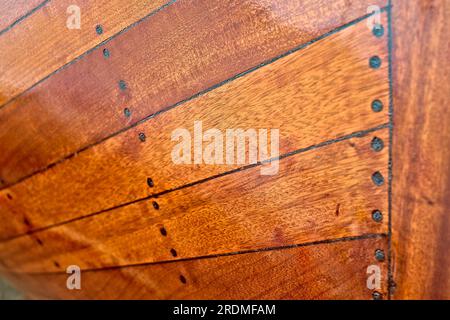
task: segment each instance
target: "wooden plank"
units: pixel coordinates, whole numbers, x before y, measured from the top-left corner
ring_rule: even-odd
[[[25,17],[33,11],[38,6],[45,2],[45,0],[4,0],[0,2],[0,35],[8,30],[14,24],[19,20]]]
[[[397,299],[450,299],[450,227],[448,210],[450,205],[450,119],[448,110],[450,86],[450,67],[448,62],[450,43],[447,31],[449,29],[450,3],[446,1],[421,1],[412,2],[394,1],[393,19],[394,35],[394,111],[395,119],[393,153],[393,209],[392,213],[393,241],[393,263],[396,286],[393,297]]]
[[[372,220],[372,211],[377,210],[387,213],[387,186],[376,186],[371,179],[372,172],[379,171],[387,178],[388,155],[387,148],[380,152],[372,151],[371,142],[375,136],[385,141],[389,139],[388,130],[384,129],[365,136],[346,140],[317,149],[287,157],[280,161],[278,174],[271,176],[261,176],[259,166],[227,175],[190,187],[165,194],[155,199],[146,200],[80,220],[9,241],[0,244],[0,259],[4,267],[19,272],[43,272],[64,270],[66,265],[75,264],[83,268],[99,268],[189,258],[201,256],[290,245],[333,238],[351,237],[377,233],[387,233],[387,218],[381,224]]]
[[[81,290],[66,290],[67,273],[41,275],[19,274],[10,274],[9,279],[26,292],[36,298],[97,299],[371,299],[372,290],[367,289],[367,267],[371,265],[379,266],[381,271],[381,287],[379,291],[386,298],[387,262],[378,262],[373,255],[376,249],[387,250],[387,242],[385,238],[346,241],[291,248],[280,250],[266,251],[161,264],[147,265],[105,270],[81,272]]]
[[[168,1],[158,0],[147,2],[136,0],[125,1],[115,0],[97,0],[93,1],[83,0],[75,2],[71,0],[60,0],[58,1],[49,1],[32,15],[0,37],[0,48],[2,55],[0,62],[0,105],[3,105],[55,71],[97,45],[163,5]],[[67,24],[69,17],[68,8],[75,4],[80,8],[81,18],[80,29],[68,29]],[[96,31],[96,25],[101,25],[103,33],[99,35]],[[30,99],[30,95],[36,98],[32,92],[25,97],[25,101]],[[37,104],[44,102],[38,99]]]
[[[171,141],[171,134],[175,129],[186,128],[191,131],[195,120],[203,121],[203,129],[216,128],[224,131],[229,128],[280,128],[280,155],[353,133],[382,125],[388,121],[387,108],[378,113],[371,111],[372,100],[379,99],[387,106],[388,100],[387,62],[378,69],[369,68],[368,59],[377,53],[383,61],[387,61],[387,41],[373,36],[363,21],[306,48],[295,52],[206,94],[170,110],[83,152],[72,158],[40,174],[0,192],[1,216],[1,238],[5,238],[102,210],[203,179],[239,167],[243,165],[173,164],[171,153],[176,142]],[[138,133],[145,133],[147,140],[142,143],[138,138]],[[155,185],[150,188],[146,183],[149,176]],[[342,50],[343,46],[353,50]]]
[[[0,157],[0,177],[3,181],[2,185],[8,185],[49,166],[153,113],[172,105],[223,81],[366,14],[368,5],[385,5],[386,0],[332,0],[284,1],[266,0],[256,3],[243,0],[203,0],[199,1],[178,1],[57,73],[0,110],[0,143],[2,150]],[[125,22],[153,9],[163,1],[152,1],[152,7],[141,1],[114,1],[107,0],[83,2],[83,29],[69,32],[64,26],[66,0],[57,2],[33,17],[23,27],[0,39],[0,48],[8,48],[1,62],[0,86],[4,101],[10,98],[13,92],[21,91],[124,26]],[[29,25],[40,25],[39,29],[25,35],[22,29]],[[104,35],[97,37],[94,30],[97,23],[104,25]],[[44,45],[33,50],[33,56],[22,48],[35,47],[37,42]],[[121,91],[118,87],[119,80],[126,80],[127,90]],[[129,108],[132,113],[130,118],[124,117],[124,108]],[[102,54],[105,48],[111,53],[107,60]],[[48,36],[54,30],[60,30],[56,35]],[[98,19],[97,12],[102,12],[102,18]],[[47,15],[56,18],[48,20]]]

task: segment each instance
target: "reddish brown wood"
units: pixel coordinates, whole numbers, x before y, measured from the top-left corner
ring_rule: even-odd
[[[11,27],[21,19],[26,17],[30,12],[41,4],[45,2],[45,0],[4,0],[0,2],[0,33],[4,33],[7,29]]]
[[[260,167],[255,167],[137,203],[0,244],[0,257],[3,267],[18,272],[43,272],[63,270],[69,265],[75,264],[83,268],[99,268],[179,259],[298,244],[329,239],[387,233],[387,185],[377,186],[371,180],[372,172],[379,171],[387,178],[388,149],[378,152],[372,151],[371,142],[375,136],[388,141],[388,130],[384,129],[360,138],[355,138],[282,159],[278,174],[271,176],[261,176]],[[386,219],[379,223],[372,220],[372,213],[376,209],[386,214]],[[174,258],[172,250],[177,253]]]
[[[0,225],[1,238],[5,238],[109,208],[153,194],[185,185],[242,166],[238,165],[174,165],[171,154],[176,142],[171,141],[171,133],[178,128],[186,128],[192,132],[194,121],[203,121],[203,129],[216,128],[222,130],[229,128],[280,128],[280,155],[388,123],[387,108],[377,114],[371,110],[372,100],[379,99],[388,105],[387,41],[373,36],[371,31],[363,21],[322,40],[304,49],[291,54],[167,112],[159,115],[44,172],[0,192],[0,219],[5,222]],[[381,69],[370,69],[368,59],[377,53],[383,62]],[[139,133],[145,133],[147,140],[143,143],[138,138]],[[153,179],[154,187],[149,188],[146,182],[148,177]]]
[[[68,290],[66,286],[67,274],[63,273],[46,275],[10,274],[8,278],[34,298],[98,299],[372,299],[372,290],[367,289],[367,266],[376,265],[381,268],[381,287],[379,291],[386,298],[387,263],[377,261],[374,256],[375,249],[387,250],[387,241],[383,238],[330,243],[279,250],[269,251],[162,264],[149,265],[81,273],[81,290]],[[180,280],[180,276],[184,277],[186,284]]]
[[[377,167],[387,178],[388,134],[388,77],[387,20],[383,13],[384,36],[376,39],[364,20],[346,29],[346,24],[366,14],[369,5],[386,6],[386,0],[251,1],[237,0],[179,0],[77,60],[72,60],[166,3],[162,1],[78,0],[83,15],[82,29],[74,32],[65,28],[66,10],[71,0],[53,0],[0,36],[0,189],[0,240],[17,237],[0,243],[0,270],[32,297],[57,298],[334,298],[371,299],[371,291],[366,288],[366,266],[378,263],[383,269],[382,296],[387,297],[387,262],[376,262],[372,254],[379,247],[387,252],[387,185],[375,188],[369,176]],[[391,292],[394,299],[450,299],[448,202],[450,183],[450,118],[447,112],[450,72],[447,62],[450,45],[447,34],[450,8],[446,1],[424,0],[412,2],[393,0],[393,73],[394,127],[392,199],[392,268],[395,284]],[[259,167],[243,170],[149,199],[141,198],[220,174],[238,166],[179,166],[172,164],[170,133],[177,128],[192,128],[194,120],[202,120],[205,128],[281,128],[281,154],[376,127],[362,138],[347,139],[282,159],[278,176],[259,176]],[[43,0],[0,2],[0,32]],[[74,263],[83,267],[84,287],[81,292],[65,290],[65,266]],[[276,61],[269,60],[333,30],[340,31]],[[369,150],[372,137],[382,137],[386,145],[380,154]],[[377,53],[384,63],[378,71],[368,68],[368,59]],[[138,120],[182,101],[179,106],[138,125]],[[382,223],[372,222],[370,214],[375,207],[386,215]],[[370,102],[380,98],[385,107],[379,114],[370,111]],[[269,64],[224,84],[226,80],[264,62]],[[104,33],[100,36],[95,33],[95,25],[102,24]],[[142,131],[148,137],[143,144],[137,137]],[[44,276],[20,272],[55,272]],[[118,82],[125,79],[127,88],[119,90]],[[150,188],[145,183],[150,176],[156,184]],[[124,117],[124,108],[131,110],[131,118]],[[113,268],[88,272],[86,268]],[[104,58],[103,49],[109,49],[110,57]],[[185,102],[200,91],[203,95]],[[297,243],[300,247],[279,249]],[[210,93],[201,92],[218,84]],[[67,222],[96,212],[93,216]],[[103,213],[97,211],[122,206]]]
[[[450,11],[450,3],[446,1],[419,0],[421,1],[394,1],[393,15],[394,39],[394,125],[393,164],[393,208],[392,215],[393,237],[393,267],[396,286],[393,297],[397,299],[450,299],[450,225],[449,221],[450,195],[450,117],[449,113],[450,67],[448,63],[450,44],[448,35]]]
[[[51,77],[0,110],[0,143],[3,147],[0,156],[0,177],[5,184],[10,184],[47,166],[138,121],[142,118],[189,97],[214,85],[366,14],[368,5],[385,5],[386,0],[334,0],[282,1],[266,0],[255,2],[240,0],[216,0],[188,1],[180,0],[97,49]],[[3,102],[42,78],[126,25],[144,11],[148,12],[160,5],[162,1],[152,1],[152,8],[141,0],[125,1],[129,7],[122,8],[124,1],[82,1],[83,27],[79,33],[69,32],[64,26],[65,9],[71,0],[54,2],[25,22],[21,28],[31,25],[42,26],[34,34],[27,34],[18,27],[6,37],[0,37],[0,48],[7,49],[0,61],[0,95]],[[94,31],[96,23],[104,24],[105,35],[99,38]],[[119,79],[126,81],[128,89],[123,92],[118,88]],[[126,106],[133,112],[130,118],[123,117]],[[103,57],[104,48],[111,52],[109,60]],[[57,20],[47,20],[49,15]],[[102,12],[101,19],[95,12]],[[42,44],[39,48],[33,49],[37,44]],[[60,30],[55,36],[53,30]],[[145,9],[137,10],[145,4]],[[134,10],[132,15],[126,10]]]
[[[50,75],[57,70],[102,42],[165,4],[165,0],[142,1],[138,0],[121,1],[117,0],[77,0],[59,0],[48,2],[33,14],[7,32],[0,36],[0,49],[2,53],[0,60],[0,106],[2,106]],[[69,29],[66,24],[70,16],[67,9],[74,4],[80,8],[81,20],[80,29]],[[22,105],[30,99],[30,95],[36,98],[35,105],[40,106],[45,103],[47,107],[40,117],[45,114],[51,117],[54,112],[45,101],[46,94],[36,96],[36,91],[30,91],[19,104]],[[100,35],[96,33],[96,25],[101,25],[104,32]],[[62,92],[63,83],[57,81],[59,86],[58,94]],[[62,97],[58,102],[67,105],[67,101]],[[51,130],[52,126],[41,127],[42,130]]]

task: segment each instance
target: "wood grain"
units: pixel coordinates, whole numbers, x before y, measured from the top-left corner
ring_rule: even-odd
[[[75,3],[71,0],[60,0],[58,1],[50,1],[22,22],[7,32],[0,36],[0,49],[2,53],[0,61],[0,105],[3,105],[64,65],[70,62],[98,44],[112,36],[166,3],[164,0],[145,1],[137,0],[124,1],[116,0],[97,0],[93,1],[81,0]],[[80,8],[81,16],[81,24],[80,29],[69,29],[66,23],[70,15],[67,13],[68,7],[75,4]],[[96,31],[96,25],[102,25],[103,33],[99,36]],[[36,101],[37,104],[44,101]]]
[[[256,2],[241,0],[218,0],[184,1],[180,0],[100,47],[38,85],[0,110],[0,143],[2,150],[0,157],[0,176],[5,186],[45,168],[85,147],[97,142],[151,114],[192,96],[197,93],[358,18],[365,15],[369,5],[385,6],[386,0],[330,0],[286,1],[264,0]],[[8,100],[13,94],[21,91],[123,27],[130,21],[160,5],[162,1],[153,1],[151,7],[141,1],[127,1],[125,7],[122,1],[82,1],[83,27],[80,31],[69,31],[65,27],[66,0],[51,4],[0,40],[0,48],[5,52],[0,61],[0,75],[1,101]],[[106,31],[100,38],[94,32],[96,23],[101,23]],[[128,88],[122,92],[118,87],[119,80],[124,80]],[[24,28],[35,25],[41,26],[31,34]],[[130,119],[124,116],[124,107],[132,111]],[[110,50],[110,59],[104,59],[103,49]],[[52,30],[60,30],[55,36]]]
[[[6,31],[5,29],[9,28],[13,24],[18,20],[27,15],[27,14],[46,0],[2,0],[0,3],[0,34]]]
[[[381,269],[381,289],[378,291],[386,297],[387,262],[378,262],[374,257],[374,251],[378,249],[387,250],[387,241],[383,238],[320,244],[279,250],[252,253],[162,264],[148,265],[81,273],[81,290],[66,290],[67,273],[40,275],[10,274],[9,279],[17,286],[36,298],[95,299],[371,299],[372,291],[366,287],[367,277],[366,270],[369,265],[378,265]],[[180,276],[184,277],[186,283],[180,282]]]
[[[393,209],[392,213],[394,278],[396,285],[393,297],[397,299],[450,299],[450,228],[448,211],[450,207],[450,118],[448,109],[450,86],[450,67],[448,63],[450,44],[448,35],[450,11],[450,3],[446,1],[421,0],[412,2],[394,1],[393,17],[394,37],[394,111],[393,176]]]
[[[203,131],[213,127],[223,131],[229,128],[280,128],[280,155],[356,132],[388,123],[387,108],[376,114],[371,109],[371,102],[377,98],[388,104],[387,62],[380,69],[370,69],[367,60],[376,53],[386,62],[387,58],[386,40],[374,37],[363,21],[299,51],[295,52],[206,94],[161,114],[94,147],[44,172],[0,192],[1,237],[5,238],[102,210],[222,173],[243,165],[182,165],[174,164],[171,156],[172,148],[176,143],[171,141],[171,133],[178,128],[185,128],[192,132],[195,120],[203,121]],[[145,133],[147,139],[142,143],[138,138],[138,133]],[[148,188],[147,177],[153,179],[154,187]]]
[[[388,148],[376,153],[371,147],[371,141],[376,136],[388,142],[388,130],[384,129],[362,137],[354,138],[288,157],[281,160],[278,174],[271,176],[261,176],[259,166],[230,174],[199,184],[90,217],[0,244],[0,260],[3,267],[18,272],[44,272],[65,270],[66,265],[76,264],[84,269],[99,268],[171,260],[297,244],[321,240],[383,233],[387,234],[387,218],[381,224],[372,220],[372,211],[377,209],[387,214],[387,185],[377,186],[371,180],[372,172],[379,171],[387,178]]]

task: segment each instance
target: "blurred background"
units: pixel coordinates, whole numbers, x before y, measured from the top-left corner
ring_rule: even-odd
[[[4,279],[0,278],[0,300],[20,300],[24,299],[23,295],[15,289],[8,283]]]

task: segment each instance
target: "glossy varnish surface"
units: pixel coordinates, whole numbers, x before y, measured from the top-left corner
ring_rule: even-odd
[[[134,0],[121,1],[117,0],[83,0],[75,2],[71,0],[46,1],[42,7],[24,20],[0,36],[0,48],[2,52],[0,60],[0,110],[9,102],[67,64],[94,47],[165,4],[165,0],[154,0],[150,1]],[[74,12],[69,7],[77,5],[80,10],[80,29],[71,29],[67,27],[67,20],[72,21],[71,16]],[[15,1],[8,0],[11,6],[18,7],[24,0]],[[97,34],[97,28],[99,24],[102,28],[102,34]]]
[[[99,299],[371,299],[371,291],[366,288],[367,276],[366,270],[369,265],[379,266],[382,280],[387,278],[387,261],[376,261],[374,254],[376,249],[387,250],[387,240],[383,237],[374,239],[365,239],[354,241],[345,241],[317,244],[306,244],[305,246],[257,252],[250,252],[227,256],[213,257],[161,264],[137,266],[87,272],[83,272],[83,290],[66,290],[67,273],[41,275],[10,274],[9,279],[19,287],[27,283],[23,288],[34,298]],[[382,288],[378,291],[387,297],[386,281],[382,281]]]
[[[449,138],[447,113],[449,72],[446,62],[449,46],[445,32],[450,8],[442,1],[392,1],[392,8],[381,13],[382,34],[375,33],[367,24],[374,16],[366,16],[369,5],[387,6],[387,1],[292,1],[254,0],[145,2],[141,1],[80,1],[84,27],[76,33],[65,28],[68,1],[50,1],[28,16],[30,8],[19,1],[14,9],[9,5],[10,22],[25,14],[25,18],[0,36],[0,106],[0,272],[32,298],[162,298],[371,299],[374,290],[367,288],[367,268],[373,264],[381,268],[381,288],[377,289],[383,298],[449,298],[448,240]],[[261,165],[174,165],[171,156],[171,133],[178,128],[193,130],[194,120],[203,122],[203,130],[235,128],[280,129],[279,174],[261,176]],[[66,266],[76,264],[82,268],[82,290],[66,290]],[[371,68],[368,60],[375,55],[381,58],[381,68]],[[372,174],[378,171],[385,179],[375,186]],[[383,140],[382,150],[374,150],[373,138]],[[377,98],[383,107],[375,113],[370,106]],[[375,250],[383,250],[384,259],[376,259]],[[373,210],[379,210],[381,221],[374,221]],[[97,24],[102,26],[102,34],[95,33]]]
[[[217,84],[365,15],[369,5],[376,4],[383,8],[386,1],[359,0],[349,1],[310,0],[306,1],[240,0],[211,0],[191,1],[179,0],[104,44],[25,93],[14,101],[0,109],[0,145],[4,146],[0,158],[0,176],[4,187],[47,167],[135,123],[142,118],[169,107]],[[85,1],[82,6],[83,24],[82,30],[68,30],[65,26],[67,1],[52,2],[21,24],[22,29],[28,24],[43,26],[35,33],[30,34],[17,27],[0,38],[0,47],[6,56],[0,59],[0,95],[8,96],[9,87],[17,85],[31,77],[28,82],[34,83],[94,45],[102,41],[132,20],[158,6],[161,1],[154,1],[142,8],[144,1]],[[103,25],[104,32],[100,37],[94,32],[97,22]],[[41,46],[32,56],[28,53],[38,42]],[[122,79],[128,88],[122,91],[117,84]],[[124,117],[124,108],[131,109],[131,118]],[[56,36],[48,34],[52,30],[60,30]],[[105,48],[110,54],[108,59],[102,54]],[[32,76],[41,69],[40,75]]]
[[[4,33],[15,25],[19,23],[28,16],[36,9],[41,5],[45,4],[46,0],[4,0],[0,2],[0,34]]]
[[[364,22],[360,22],[302,49],[292,53],[205,94],[158,115],[143,123],[105,141],[52,168],[0,192],[0,202],[3,206],[1,219],[6,222],[0,226],[3,239],[104,210],[154,194],[180,187],[242,166],[238,165],[184,165],[174,164],[171,153],[176,143],[170,139],[173,131],[184,127],[193,134],[194,121],[203,121],[203,131],[214,128],[224,131],[228,128],[280,128],[280,154],[284,154],[387,124],[387,108],[377,113],[371,110],[371,101],[379,99],[388,105],[387,40],[374,37]],[[378,70],[369,67],[369,57],[378,54],[384,63]],[[141,132],[147,136],[143,143],[138,137]],[[147,186],[147,178],[151,178],[154,183],[153,187]]]
[[[448,35],[450,11],[450,3],[446,1],[394,1],[394,98],[394,117],[393,182],[393,209],[392,213],[393,233],[393,255],[395,288],[393,297],[399,299],[450,299],[450,147],[450,113],[449,109],[450,77],[450,67],[447,62],[450,55],[450,41]]]
[[[371,299],[373,290],[367,288],[367,266],[380,265],[382,273],[381,295],[387,297],[387,261],[376,261],[375,250],[388,251],[388,184],[376,186],[371,177],[374,171],[388,177],[388,109],[374,112],[370,106],[378,98],[387,107],[389,95],[387,36],[376,37],[366,23],[367,1],[256,1],[177,1],[54,74],[0,109],[0,142],[5,146],[2,159],[3,188],[0,192],[1,216],[0,271],[33,298],[314,298]],[[280,129],[279,172],[272,176],[261,176],[261,165],[175,165],[171,158],[171,133],[178,128],[192,129],[195,121],[202,121],[203,129],[252,128]],[[82,268],[83,290],[67,291],[65,267],[74,264]],[[369,67],[369,59],[377,54],[383,63],[379,69]],[[383,140],[384,148],[376,152],[371,143],[375,137]],[[379,209],[386,217],[378,222],[373,221],[372,212]],[[79,50],[94,45],[88,37]],[[50,59],[49,66],[47,72],[58,65]],[[388,23],[383,12],[382,24]]]
[[[369,178],[375,170],[387,177],[388,153],[386,148],[378,153],[371,149],[371,142],[375,136],[388,141],[388,130],[384,129],[365,136],[349,139],[313,150],[284,158],[279,161],[279,173],[272,176],[260,176],[261,166],[257,166],[150,199],[112,210],[6,242],[0,243],[0,258],[4,268],[24,272],[45,272],[65,271],[61,266],[71,265],[75,260],[82,269],[100,268],[124,265],[183,259],[214,254],[222,254],[331,239],[361,236],[369,234],[387,234],[387,218],[382,222],[372,221],[372,211],[387,212],[387,185],[377,186]],[[337,186],[329,181],[339,181]]]

